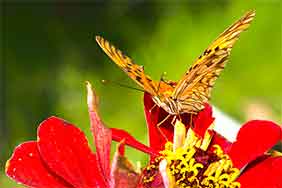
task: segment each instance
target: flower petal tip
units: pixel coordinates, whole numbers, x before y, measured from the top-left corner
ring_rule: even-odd
[[[98,102],[98,98],[95,94],[94,89],[93,91],[92,86],[90,82],[86,81],[87,95],[87,102],[89,111],[95,111],[97,108]]]

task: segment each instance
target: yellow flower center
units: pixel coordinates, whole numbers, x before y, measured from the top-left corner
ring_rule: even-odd
[[[223,152],[222,148],[218,145],[211,145],[212,135],[207,129],[203,139],[200,137],[191,129],[189,129],[186,135],[186,128],[181,122],[177,121],[174,127],[174,135],[173,142],[167,142],[164,150],[160,152],[161,155],[153,161],[144,169],[142,178],[144,187],[152,187],[154,184],[158,176],[162,176],[165,184],[166,181],[166,187],[173,188],[240,188],[240,183],[235,181],[240,174],[240,170],[234,167],[228,155]],[[209,129],[212,129],[212,124]]]
[[[223,153],[222,149],[217,145],[213,145],[214,151],[205,151],[201,149],[194,146],[190,146],[185,148],[177,148],[174,152],[172,149],[172,143],[168,142],[166,145],[166,149],[161,152],[167,161],[167,167],[169,176],[174,177],[174,183],[176,187],[195,188],[240,188],[240,183],[235,181],[240,173],[239,169],[233,167],[232,162],[227,155]]]

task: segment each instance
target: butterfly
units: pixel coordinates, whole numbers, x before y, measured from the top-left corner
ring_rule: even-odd
[[[110,58],[113,61],[131,78],[140,86],[142,87],[144,91],[149,93],[156,105],[162,108],[171,115],[178,115],[184,113],[189,113],[193,114],[197,113],[204,108],[204,104],[208,102],[210,98],[212,88],[214,85],[216,80],[224,68],[227,61],[230,55],[230,52],[234,44],[239,37],[240,33],[248,28],[255,15],[255,11],[249,11],[240,19],[223,32],[217,39],[213,41],[211,45],[200,55],[178,83],[173,82],[157,81],[152,80],[149,76],[144,73],[144,68],[134,63],[132,59],[124,54],[112,44],[100,36],[96,36],[96,41],[103,50]]]

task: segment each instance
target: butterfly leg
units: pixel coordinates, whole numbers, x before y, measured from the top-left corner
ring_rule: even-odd
[[[149,111],[151,113],[153,109],[158,105],[156,104],[154,104]]]
[[[176,121],[177,116],[175,114],[171,122],[171,124],[173,125],[173,127]],[[181,119],[180,120],[181,122]]]
[[[178,113],[177,117],[178,117],[181,122],[182,122],[182,119],[180,113]]]
[[[192,128],[193,120],[193,114],[191,112],[190,117],[190,125]]]
[[[157,124],[157,127],[159,131],[166,140],[167,142],[168,140],[166,136],[160,128],[161,124],[163,124],[171,115],[170,114],[166,116],[162,121]]]
[[[171,115],[170,114],[166,116],[162,121],[157,124],[158,127],[166,121]]]
[[[168,140],[167,136],[163,133],[163,132],[157,124],[157,126],[158,130],[161,134],[166,140],[167,142]]]

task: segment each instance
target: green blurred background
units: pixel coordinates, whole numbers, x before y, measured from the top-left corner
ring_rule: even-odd
[[[100,97],[101,116],[108,126],[126,129],[142,142],[147,144],[146,129],[142,103],[142,93],[113,85],[105,85],[101,84],[101,79],[112,80],[130,86],[136,86],[99,48],[92,37],[97,34],[102,35],[131,57],[139,64],[144,65],[147,73],[157,80],[163,72],[167,71],[167,79],[178,80],[190,65],[219,34],[247,11],[254,8],[257,13],[256,17],[249,30],[242,35],[232,51],[231,59],[217,82],[212,94],[212,103],[222,110],[241,122],[247,121],[246,106],[253,101],[258,101],[271,110],[272,119],[281,124],[282,112],[282,101],[281,72],[282,68],[281,25],[281,4],[279,0],[242,1],[177,1],[146,1],[140,0],[124,1],[77,1],[68,2],[62,1],[12,2],[1,5],[1,89],[0,146],[0,187],[11,187],[16,184],[4,176],[4,166],[15,146],[24,141],[36,139],[36,129],[40,122],[51,115],[56,115],[73,123],[85,131],[92,145],[92,140],[89,129],[89,122],[86,101],[85,80],[91,81]],[[131,161],[146,161],[146,155],[128,148],[127,153]]]

